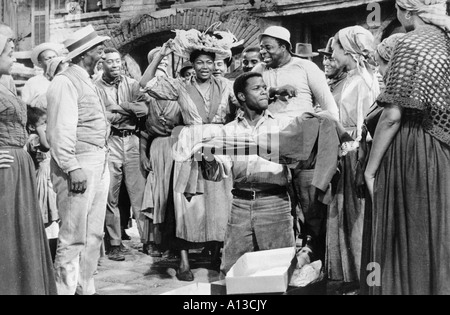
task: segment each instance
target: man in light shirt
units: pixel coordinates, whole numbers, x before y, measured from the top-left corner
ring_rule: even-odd
[[[290,200],[287,187],[291,179],[289,169],[285,166],[268,161],[255,155],[251,155],[243,158],[237,156],[235,160],[228,156],[224,157],[224,168],[231,171],[234,183],[233,196],[233,205],[227,228],[221,270],[225,275],[242,255],[248,252],[277,249],[295,246],[295,242]],[[239,101],[243,110],[236,120],[227,125],[227,129],[238,135],[246,134],[255,135],[262,132],[283,128],[285,124],[273,116],[268,109],[269,99],[267,88],[260,73],[248,72],[237,78],[234,87],[235,94]],[[202,163],[205,170],[204,174],[208,180],[221,181],[224,177],[217,170],[219,166],[216,160],[209,162],[205,159]]]
[[[57,197],[57,204],[61,220],[61,224],[55,266],[56,281],[59,295],[95,295],[94,274],[97,268],[103,236],[107,201],[110,179],[107,142],[110,127],[107,118],[105,106],[100,99],[95,86],[91,79],[97,62],[103,58],[103,42],[110,39],[98,35],[91,25],[74,33],[65,43],[69,53],[66,60],[72,60],[69,68],[55,77],[50,86],[47,94],[48,108],[48,138],[51,149],[51,177]]]
[[[49,79],[46,74],[48,66],[51,60],[58,57],[58,49],[57,45],[50,43],[45,43],[38,46],[33,49],[31,58],[35,66],[42,69],[44,73],[39,74],[32,78],[27,81],[24,86],[22,92],[22,100],[29,105],[33,107],[47,108],[46,94],[51,83]]]
[[[269,87],[269,94],[272,101],[268,108],[275,117],[281,117],[293,120],[305,113],[315,113],[314,108],[317,102],[323,111],[320,115],[328,115],[339,121],[339,111],[334,98],[329,88],[324,74],[313,62],[299,58],[292,52],[291,35],[287,29],[279,26],[270,26],[259,36],[260,42],[260,50],[264,63],[255,67],[253,71],[262,73],[264,80]],[[326,216],[327,206],[318,201],[316,188],[312,185],[314,173],[316,156],[312,155],[309,160],[302,163],[292,171],[295,195],[302,210],[305,221],[304,228],[302,232],[304,240],[309,238],[311,247],[315,247],[316,257],[324,259]],[[290,195],[294,197],[294,191]]]
[[[140,91],[140,87],[137,81],[122,74],[123,67],[122,62],[122,57],[116,49],[106,48],[103,63],[104,74],[95,83],[98,89],[99,95],[106,107],[108,120],[111,124],[111,135],[108,140],[108,144],[110,151],[109,165],[111,177],[110,189],[108,199],[107,211],[105,224],[110,246],[108,256],[111,261],[124,261],[126,250],[122,243],[121,216],[119,208],[119,195],[121,186],[124,181],[128,193],[141,240],[145,246],[144,235],[144,219],[142,204],[146,179],[140,169],[139,139],[138,120],[148,115],[147,101],[149,97],[144,93]]]

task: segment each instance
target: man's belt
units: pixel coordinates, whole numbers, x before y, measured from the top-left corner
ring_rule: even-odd
[[[136,134],[137,132],[134,130],[120,130],[115,128],[111,128],[111,135],[121,137],[123,138],[131,136]]]
[[[254,200],[266,197],[284,195],[282,194],[287,194],[287,188],[283,186],[278,187],[280,188],[269,189],[271,190],[259,191],[245,190],[233,189],[232,192],[233,196],[240,199],[249,200]]]

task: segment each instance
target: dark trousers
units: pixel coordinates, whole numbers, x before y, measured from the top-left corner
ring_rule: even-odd
[[[293,179],[294,187],[298,202],[304,217],[304,221],[302,234],[304,237],[311,236],[313,240],[313,244],[315,252],[317,258],[323,260],[325,256],[326,230],[326,223],[328,206],[318,201],[319,190],[311,184],[314,176],[314,170],[303,170],[297,169],[293,171]]]

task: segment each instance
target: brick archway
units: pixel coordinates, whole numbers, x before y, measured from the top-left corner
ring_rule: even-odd
[[[200,31],[204,31],[214,23],[220,21],[223,23],[219,28],[221,30],[229,30],[240,40],[245,40],[244,46],[256,45],[258,42],[257,36],[261,31],[259,19],[255,18],[244,12],[225,12],[212,9],[187,9],[176,11],[172,15],[156,18],[150,15],[144,15],[122,22],[120,26],[115,29],[110,31],[108,35],[112,38],[110,45],[118,49],[125,54],[146,42],[150,41],[156,35],[170,32],[176,29],[188,30],[194,28]]]

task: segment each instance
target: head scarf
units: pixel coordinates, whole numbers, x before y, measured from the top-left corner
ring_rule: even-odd
[[[418,16],[425,22],[439,27],[443,29],[448,32],[450,32],[450,17],[448,17],[446,13],[447,5],[447,0],[396,0],[397,5],[404,9],[410,11],[417,12]]]
[[[375,49],[375,39],[371,32],[360,26],[354,26],[342,29],[338,33],[339,40],[345,52],[350,54],[356,62],[358,71],[363,77],[370,88],[373,83],[373,78],[371,64],[369,64],[373,61]]]
[[[51,60],[50,61],[48,65],[46,74],[49,78],[53,79],[60,64],[64,62],[65,58],[66,57],[58,57]]]
[[[8,37],[5,36],[0,34],[0,55],[3,54],[4,51],[6,47],[6,45],[8,42]]]
[[[381,58],[388,62],[390,61],[393,55],[395,47],[399,39],[403,37],[406,34],[400,33],[398,34],[394,34],[384,40],[383,41],[383,42],[378,45],[377,50],[377,51]]]

